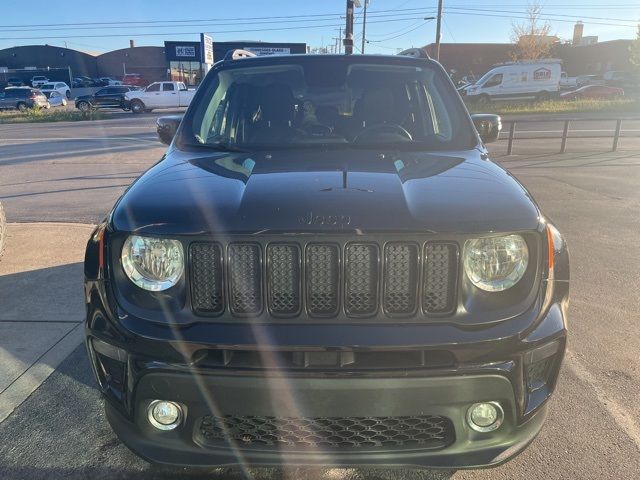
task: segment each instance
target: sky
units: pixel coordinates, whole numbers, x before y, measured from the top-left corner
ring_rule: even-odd
[[[215,41],[254,40],[281,42],[306,42],[310,47],[333,46],[344,19],[346,0],[109,0],[105,2],[81,0],[63,0],[64,8],[54,8],[49,0],[0,0],[0,49],[18,45],[49,44],[97,53],[128,47],[130,38],[138,45],[163,45],[164,40],[199,40],[199,32],[209,33]],[[436,15],[437,0],[370,0],[368,10],[365,53],[396,53],[400,49],[422,46],[435,41],[435,21],[424,19]],[[581,20],[585,24],[584,35],[596,35],[602,41],[624,38],[635,38],[637,24],[640,20],[640,0],[540,0],[543,16],[551,25],[551,33],[563,39],[571,39],[574,22]],[[484,3],[473,0],[444,0],[442,43],[509,42],[512,23],[522,22],[529,0],[488,0]],[[355,34],[356,53],[361,48],[362,30],[362,9],[356,9]]]

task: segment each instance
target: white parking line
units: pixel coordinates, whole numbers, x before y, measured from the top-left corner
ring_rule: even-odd
[[[636,422],[633,415],[620,405],[601,387],[596,379],[571,351],[567,350],[566,355],[568,362],[565,363],[577,378],[587,383],[593,390],[599,402],[613,418],[616,423],[625,434],[635,443],[636,447],[640,450],[640,427]]]
[[[7,142],[14,142],[25,141],[30,142],[53,141],[101,141],[103,142],[111,140],[138,141],[142,141],[151,142],[160,145],[158,140],[154,136],[153,134],[149,134],[149,138],[141,137],[127,137],[121,136],[115,137],[111,136],[93,137],[48,137],[28,138],[24,137],[18,138],[0,138],[0,142],[4,141]]]

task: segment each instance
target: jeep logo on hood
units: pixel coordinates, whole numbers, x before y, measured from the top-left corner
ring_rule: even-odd
[[[305,225],[315,225],[338,226],[343,226],[351,224],[351,218],[347,215],[316,214],[311,211],[298,218],[299,223]]]

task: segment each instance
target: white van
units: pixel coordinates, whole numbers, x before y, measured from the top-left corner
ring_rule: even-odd
[[[486,102],[494,100],[526,100],[531,99],[544,100],[549,99],[557,95],[560,89],[561,65],[561,59],[547,59],[535,61],[519,61],[496,65],[483,76],[473,85],[466,88],[466,94],[469,100],[481,102]]]

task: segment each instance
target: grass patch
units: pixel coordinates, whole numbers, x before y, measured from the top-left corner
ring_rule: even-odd
[[[471,113],[519,114],[555,114],[586,113],[636,113],[640,112],[640,99],[625,98],[624,99],[606,100],[602,100],[584,99],[572,101],[562,100],[552,100],[541,102],[523,102],[517,103],[499,102],[494,102],[484,105],[480,105],[473,103],[467,103],[467,107]]]
[[[16,110],[6,111],[0,112],[0,124],[19,123],[35,123],[52,122],[75,121],[84,121],[97,120],[109,118],[109,116],[103,112],[97,111],[92,111],[84,113],[77,110],[72,110],[57,107],[49,109],[29,109],[24,112],[20,112]]]

